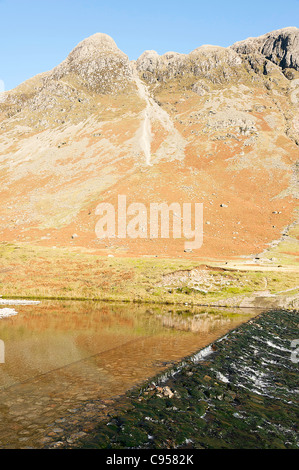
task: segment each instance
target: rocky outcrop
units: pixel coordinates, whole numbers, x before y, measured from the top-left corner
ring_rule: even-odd
[[[250,66],[247,71],[251,69],[254,73],[268,75],[279,72],[278,67],[283,69],[288,79],[296,78],[289,69],[299,70],[299,29],[290,27],[272,32],[257,38],[249,38],[243,41],[239,42],[228,48],[208,45],[204,45],[196,49],[189,54],[181,54],[174,52],[168,52],[160,57],[155,51],[145,51],[136,62],[137,69],[145,81],[149,83],[159,82],[164,83],[176,78],[189,76],[206,79],[214,84],[224,84],[243,73],[242,65],[248,61]],[[206,91],[202,86],[194,84],[194,92],[203,97]]]
[[[239,54],[249,55],[257,52],[275,64],[280,66],[282,69],[291,68],[299,71],[299,29],[295,27],[289,27],[282,29],[273,31],[257,38],[251,38],[235,43],[231,48]]]
[[[132,69],[128,56],[119,49],[113,39],[106,34],[98,33],[79,43],[70,53],[66,59],[52,70],[39,75],[19,85],[16,89],[6,93],[3,108],[0,103],[0,119],[2,111],[5,117],[15,117],[18,121],[23,118],[29,123],[27,113],[30,113],[30,124],[35,126],[62,125],[68,122],[83,122],[95,109],[94,98],[103,95],[119,95],[124,92],[135,91]]]
[[[205,45],[196,49],[189,54],[181,54],[174,52],[168,52],[160,57],[155,51],[145,51],[136,62],[137,71],[141,74],[143,79],[149,83],[160,82],[166,82],[173,79],[191,76],[193,77],[206,79],[214,83],[224,83],[228,81],[230,77],[235,75],[237,70],[242,64],[242,60],[236,52],[231,49],[222,47]],[[196,86],[194,92],[201,94],[205,94]]]
[[[129,60],[126,54],[119,50],[116,44],[112,38],[105,34],[98,33],[79,43],[64,61],[53,70],[49,77],[49,80],[60,80],[67,76],[74,75],[84,81],[86,86],[92,90],[102,94],[117,92],[124,89],[132,77],[132,72]]]

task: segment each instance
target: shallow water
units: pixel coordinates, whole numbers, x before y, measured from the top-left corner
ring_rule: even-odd
[[[146,305],[91,303],[87,302],[55,302],[45,301],[37,305],[16,305],[18,315],[0,319],[0,340],[5,344],[5,362],[0,364],[0,448],[19,448],[29,446],[37,447],[55,421],[59,420],[82,405],[93,400],[106,400],[119,396],[135,385],[149,378],[173,363],[196,352],[259,312],[253,311],[218,309],[181,309],[167,306],[153,307]]]

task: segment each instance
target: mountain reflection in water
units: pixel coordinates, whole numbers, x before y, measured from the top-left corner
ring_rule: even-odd
[[[109,399],[122,394],[135,385],[153,376],[170,364],[196,352],[258,313],[252,311],[248,312],[214,309],[178,309],[167,306],[151,306],[131,304],[111,304],[87,302],[59,302],[45,301],[38,305],[18,306],[18,315],[0,320],[0,339],[5,343],[5,363],[0,365],[0,448],[9,446],[17,448],[26,445],[35,445],[45,432],[47,426],[73,409],[88,401]]]

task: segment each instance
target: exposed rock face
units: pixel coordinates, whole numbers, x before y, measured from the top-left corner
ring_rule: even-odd
[[[288,68],[292,68],[298,71],[299,69],[299,29],[295,27],[289,27],[283,29],[274,31],[257,38],[251,38],[235,43],[232,47],[232,49],[241,54],[259,53],[272,62],[284,69]]]
[[[138,59],[137,63],[136,63],[138,71],[147,71],[151,73],[155,73],[159,65],[160,57],[156,51],[145,51]]]
[[[272,32],[258,38],[252,38],[239,42],[228,48],[207,45],[199,47],[189,54],[179,54],[172,51],[160,56],[154,51],[145,51],[137,61],[137,69],[142,74],[142,78],[149,83],[164,82],[184,76],[200,77],[214,83],[226,83],[232,78],[243,77],[244,64],[249,63],[250,67],[255,73],[268,75],[272,73],[280,74],[282,68],[288,79],[296,78],[289,69],[299,70],[299,29],[294,27]],[[199,83],[195,87],[194,91],[202,96],[206,93]]]
[[[119,50],[112,38],[105,34],[98,33],[84,40],[75,47],[66,60],[54,69],[48,78],[50,80],[60,80],[70,75],[74,74],[83,79],[88,88],[99,93],[106,93],[117,92],[125,88],[132,75],[131,69],[128,57],[123,52]]]
[[[137,61],[137,69],[148,83],[163,82],[185,75],[191,75],[208,79],[213,83],[226,83],[231,77],[242,73],[242,66],[247,59],[255,73],[261,72],[267,74],[277,71],[273,64],[283,69],[292,69],[299,70],[299,28],[291,27],[269,33],[257,38],[249,38],[235,44],[229,48],[224,48],[216,46],[204,45],[185,55],[173,52],[169,52],[161,56],[154,51],[145,51]],[[198,88],[197,93],[205,94]]]
[[[165,82],[177,78],[183,77],[187,75],[205,78],[215,83],[221,83],[227,81],[227,78],[234,74],[234,68],[242,65],[242,59],[233,50],[215,46],[203,46],[186,55],[173,52],[169,52],[161,56],[154,51],[147,51],[141,55],[136,64],[138,70],[142,75],[143,79],[150,83],[158,82]]]
[[[24,119],[32,125],[39,126],[59,125],[69,122],[81,122],[91,114],[95,112],[95,103],[98,95],[118,95],[122,93],[130,94],[135,87],[132,76],[132,68],[128,56],[119,49],[112,38],[105,34],[98,33],[80,42],[71,52],[65,60],[51,71],[41,74],[22,84],[15,89],[5,94],[4,106],[0,110],[8,117],[16,117],[18,121]]]

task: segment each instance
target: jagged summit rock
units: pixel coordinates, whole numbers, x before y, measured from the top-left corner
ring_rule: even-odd
[[[158,65],[160,56],[159,55],[156,51],[152,50],[147,50],[138,58],[136,62],[136,66],[139,71],[146,70],[150,71],[152,74]]]
[[[238,53],[232,49],[218,46],[204,45],[187,54],[173,52],[168,52],[160,56],[154,51],[147,51],[140,56],[136,63],[137,69],[142,75],[143,79],[149,83],[162,82],[166,82],[180,76],[202,77],[210,81],[215,82],[219,80],[223,81],[223,67],[226,68],[225,72],[226,78],[234,74],[234,68],[241,66],[242,60]],[[218,70],[221,66],[221,71]]]
[[[296,27],[289,27],[278,30],[275,30],[259,37],[255,38],[250,37],[245,40],[238,42],[230,47],[240,54],[247,54],[258,53],[282,68],[292,68],[298,71],[299,69],[299,29]]]
[[[54,69],[48,79],[60,80],[65,77],[74,75],[81,78],[89,89],[103,94],[117,92],[125,88],[132,76],[132,72],[128,56],[118,48],[114,40],[106,34],[102,33],[97,33],[80,42],[70,53],[66,59]]]

